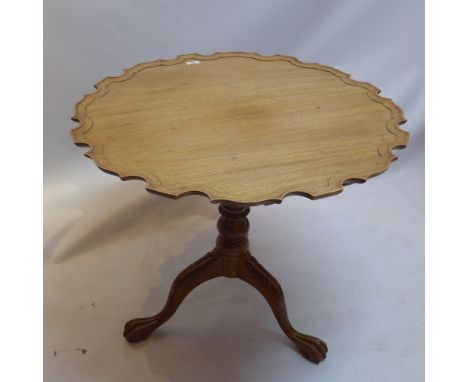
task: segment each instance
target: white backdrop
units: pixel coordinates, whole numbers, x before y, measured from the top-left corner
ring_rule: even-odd
[[[46,381],[310,381],[423,381],[424,315],[424,4],[422,0],[262,1],[135,1],[125,0],[79,1],[45,0],[44,5],[44,103],[44,207],[45,211],[44,290],[44,372]],[[160,311],[173,279],[185,266],[212,248],[216,235],[217,208],[201,195],[172,200],[147,193],[140,181],[123,182],[98,170],[92,162],[82,156],[87,150],[73,145],[68,131],[76,125],[70,121],[74,105],[103,77],[115,75],[140,62],[194,52],[208,54],[218,51],[252,51],[267,55],[279,53],[294,56],[303,61],[334,66],[382,89],[382,96],[391,98],[404,110],[408,123],[402,127],[411,133],[409,146],[396,154],[401,158],[386,172],[364,184],[347,186],[341,195],[314,201],[293,195],[279,205],[254,207],[250,215],[252,252],[281,281],[285,292],[291,321],[301,331],[323,338],[330,345],[327,360],[316,367],[301,357],[280,330],[268,306],[256,291],[238,280],[218,279],[203,285],[190,294],[174,317],[146,342],[132,347],[121,337],[125,320]]]

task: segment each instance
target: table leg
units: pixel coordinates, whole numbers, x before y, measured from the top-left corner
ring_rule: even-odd
[[[137,342],[147,339],[151,333],[169,319],[175,312],[185,297],[196,287],[206,281],[221,276],[232,278],[239,278],[248,283],[258,290],[268,302],[282,330],[296,345],[303,356],[316,364],[325,359],[328,350],[326,344],[318,338],[300,333],[289,323],[283,291],[279,283],[250,253],[248,249],[248,237],[249,223],[246,216],[249,212],[249,207],[239,205],[223,203],[219,208],[221,215],[217,223],[219,234],[215,248],[209,253],[185,269],[173,282],[167,301],[161,312],[151,317],[134,319],[126,323],[124,330],[124,335],[129,342]]]
[[[143,318],[139,318],[128,321],[125,326],[123,335],[130,342],[137,342],[148,339],[152,332],[168,320],[176,311],[186,296],[195,288],[204,282],[222,275],[222,259],[217,255],[209,253],[193,263],[177,276],[172,285],[165,305],[161,312],[154,316]]]
[[[315,337],[303,334],[294,329],[289,320],[286,307],[283,291],[278,281],[252,256],[249,256],[240,264],[238,277],[251,285],[259,291],[267,301],[271,308],[282,330],[296,345],[303,356],[313,362],[318,363],[325,359],[328,349],[326,343],[320,339]]]

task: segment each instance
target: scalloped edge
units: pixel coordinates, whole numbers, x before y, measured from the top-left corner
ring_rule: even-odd
[[[91,149],[84,155],[92,159],[98,168],[107,173],[117,176],[123,181],[136,179],[143,180],[146,184],[145,188],[149,192],[174,199],[190,195],[201,195],[206,197],[213,203],[229,202],[252,206],[256,205],[279,204],[288,196],[296,195],[305,197],[314,200],[342,193],[344,186],[356,183],[364,183],[370,178],[378,175],[387,170],[392,162],[398,159],[393,150],[406,148],[409,138],[409,132],[401,129],[399,126],[407,122],[402,111],[391,99],[382,97],[378,94],[382,91],[370,83],[353,80],[349,74],[334,68],[316,63],[305,63],[292,56],[278,55],[265,56],[252,52],[217,52],[210,55],[203,55],[195,53],[180,55],[170,60],[161,59],[138,64],[128,69],[124,69],[123,74],[119,76],[106,77],[94,85],[96,92],[85,95],[75,106],[75,111],[71,120],[81,125],[71,130],[72,139],[77,146],[87,146]],[[98,155],[104,151],[101,145],[94,145],[85,139],[84,134],[93,127],[93,121],[87,116],[86,109],[93,101],[106,95],[110,84],[131,79],[136,73],[150,67],[174,65],[179,64],[189,59],[204,60],[213,60],[228,57],[243,57],[266,61],[282,60],[302,68],[311,68],[326,71],[336,76],[348,85],[365,88],[370,99],[385,106],[391,113],[391,119],[387,122],[386,129],[396,137],[395,141],[389,145],[383,145],[378,148],[379,154],[386,159],[385,165],[377,172],[364,176],[356,176],[338,181],[334,186],[329,184],[330,190],[324,193],[315,194],[305,190],[297,190],[285,193],[273,198],[257,201],[250,201],[219,199],[215,198],[207,192],[200,190],[188,190],[178,194],[172,194],[161,191],[155,183],[159,183],[157,176],[153,174],[152,179],[138,174],[128,174],[121,170],[111,169],[111,165],[103,155]]]

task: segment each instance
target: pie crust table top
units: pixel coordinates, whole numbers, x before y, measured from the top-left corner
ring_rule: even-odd
[[[385,171],[396,157],[391,150],[406,146],[409,134],[398,127],[405,122],[401,109],[390,100],[378,95],[380,91],[371,84],[352,80],[349,75],[328,66],[301,62],[294,58],[280,55],[264,56],[253,53],[229,52],[210,55],[188,54],[169,60],[159,60],[137,65],[125,71],[121,76],[105,78],[96,85],[97,92],[85,96],[77,105],[73,120],[81,124],[71,132],[75,143],[90,146],[87,156],[93,159],[99,168],[117,175],[123,179],[140,178],[145,180],[147,190],[175,198],[189,194],[203,194],[214,202],[231,202],[253,205],[280,202],[287,195],[296,194],[314,198],[337,194],[346,184],[365,181],[370,177]]]

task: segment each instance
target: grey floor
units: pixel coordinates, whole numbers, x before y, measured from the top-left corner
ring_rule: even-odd
[[[256,291],[240,281],[222,278],[210,281],[192,292],[173,318],[144,343],[130,346],[121,335],[123,326],[127,319],[155,313],[162,307],[173,278],[188,264],[212,248],[216,235],[217,208],[202,197],[190,196],[176,201],[146,193],[141,182],[123,182],[103,174],[103,184],[77,184],[46,190],[46,227],[44,275],[44,368],[47,381],[220,381],[283,381],[293,377],[294,381],[318,380],[323,381],[423,381],[424,343],[424,279],[421,156],[413,156],[408,151],[390,170],[365,184],[347,186],[343,194],[314,202],[300,197],[289,197],[280,205],[253,207],[250,215],[252,252],[283,284],[291,321],[301,331],[323,338],[329,345],[328,359],[318,366],[309,363],[299,355],[278,327],[268,306]]]

